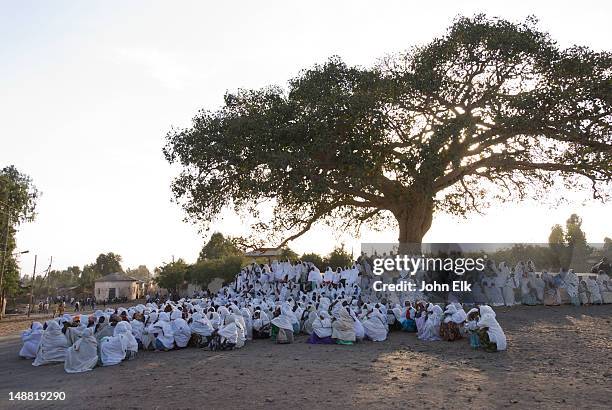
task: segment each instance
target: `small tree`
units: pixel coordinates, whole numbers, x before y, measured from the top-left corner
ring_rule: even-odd
[[[151,279],[151,274],[146,265],[140,265],[135,269],[130,269],[128,268],[126,272],[127,275],[143,281],[147,281]]]
[[[566,241],[569,257],[569,262],[566,266],[574,269],[578,271],[584,271],[589,268],[586,258],[591,253],[592,249],[588,246],[586,236],[581,227],[582,225],[582,219],[576,214],[572,214],[566,222],[566,232],[565,230]]]
[[[199,254],[198,261],[201,261],[213,259],[219,259],[230,256],[238,256],[242,254],[237,245],[233,242],[231,238],[226,238],[221,232],[214,232],[211,236],[207,243],[204,246]]]
[[[198,284],[204,288],[206,288],[214,279],[219,278],[223,279],[224,283],[229,283],[234,280],[236,276],[240,271],[244,263],[245,263],[243,258],[239,256],[229,256],[221,259],[213,259],[200,261],[195,264],[190,266],[187,273],[186,278],[189,282]]]
[[[300,259],[305,262],[310,262],[312,263],[320,269],[324,269],[324,261],[323,257],[318,254],[314,253],[306,253],[302,255]]]
[[[554,258],[554,264],[553,266],[557,268],[561,267],[565,267],[569,266],[569,256],[568,251],[566,245],[566,239],[564,231],[562,225],[557,224],[552,227],[550,235],[548,240],[552,257]]]
[[[352,255],[345,250],[344,245],[339,246],[341,247],[336,247],[325,259],[324,261],[326,265],[332,267],[332,269],[339,267],[351,266],[354,261]]]
[[[287,246],[286,246],[281,249],[281,258],[286,259],[288,259],[295,262],[298,258],[298,254]]]
[[[177,261],[166,264],[160,267],[158,275],[155,276],[155,280],[159,287],[166,289],[176,295],[178,291],[185,281],[186,275],[189,269],[189,265],[185,263],[183,259],[178,259]]]

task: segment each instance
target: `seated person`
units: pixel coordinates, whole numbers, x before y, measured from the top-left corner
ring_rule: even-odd
[[[26,359],[33,359],[36,357],[39,344],[40,344],[43,332],[43,325],[39,322],[33,322],[28,330],[24,331],[21,336],[21,338],[23,345],[19,352],[19,356]]]
[[[501,327],[497,321],[493,309],[486,305],[480,306],[480,319],[478,323],[479,344],[488,352],[493,352],[506,350],[507,346],[506,337]]]
[[[64,368],[67,373],[78,373],[92,370],[98,364],[98,345],[97,340],[94,336],[93,329],[91,326],[83,331],[80,338],[69,348],[67,350]]]
[[[66,351],[69,346],[68,341],[62,331],[58,322],[54,320],[49,320],[46,324],[46,328],[43,333],[41,339],[33,365],[38,366],[58,362],[65,362]]]

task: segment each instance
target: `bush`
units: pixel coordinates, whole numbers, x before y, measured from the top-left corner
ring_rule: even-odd
[[[342,247],[337,247],[325,258],[324,263],[328,266],[332,267],[333,270],[339,267],[348,267],[352,265],[354,261],[352,255],[345,250],[344,245],[340,246]]]
[[[237,256],[228,256],[227,258],[204,260],[190,266],[187,273],[186,278],[189,282],[197,284],[205,288],[216,278],[222,278],[225,284],[232,282],[241,269],[246,263],[243,257]]]

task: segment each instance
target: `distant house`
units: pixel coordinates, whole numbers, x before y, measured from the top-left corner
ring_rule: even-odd
[[[111,300],[115,298],[121,298],[125,297],[129,300],[133,300],[139,298],[140,281],[123,273],[117,272],[99,278],[95,280],[94,295],[97,301],[107,300]]]

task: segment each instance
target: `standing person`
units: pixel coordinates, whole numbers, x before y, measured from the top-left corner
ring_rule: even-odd
[[[57,308],[57,316],[59,317],[63,316],[64,312],[64,301],[60,301]]]

